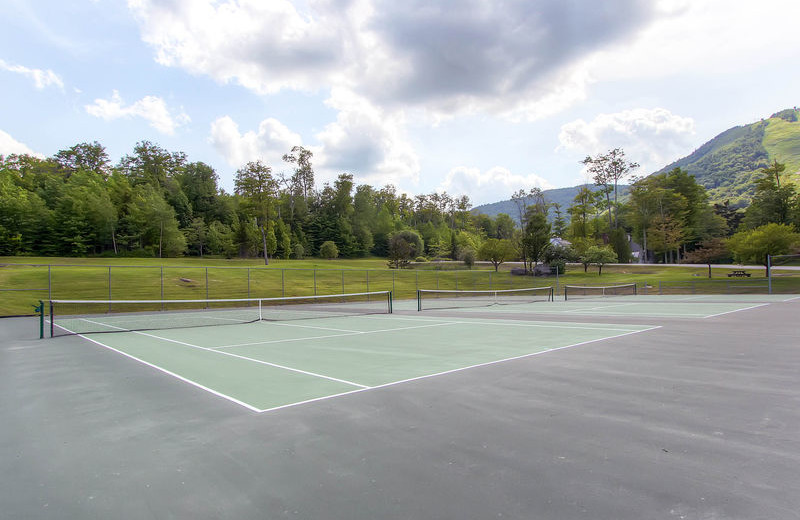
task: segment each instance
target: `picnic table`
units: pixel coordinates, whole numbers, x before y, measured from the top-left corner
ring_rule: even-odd
[[[744,270],[734,270],[727,274],[728,277],[749,277],[752,275]]]

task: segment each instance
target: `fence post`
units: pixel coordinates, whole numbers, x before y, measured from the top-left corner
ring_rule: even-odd
[[[314,268],[313,271],[313,288],[314,294],[316,297],[317,293],[316,276],[316,268]]]
[[[369,285],[369,270],[365,270],[366,276],[366,292],[370,292]]]
[[[341,280],[342,294],[345,294],[345,280],[344,269],[342,269],[341,272]]]
[[[163,270],[163,266],[161,266],[160,269],[160,292],[161,306],[161,310],[164,310],[164,281]]]
[[[108,288],[109,312],[111,312],[112,308],[111,299],[112,301],[112,279],[111,266],[108,266]]]
[[[285,297],[285,269],[281,269],[281,277],[282,297]]]
[[[395,290],[395,278],[396,272],[394,269],[392,272],[392,291],[394,294]]]
[[[208,267],[206,267],[205,270],[205,287],[206,291],[205,292],[205,297],[207,301],[209,298],[209,284],[208,271]],[[207,307],[207,302],[206,305]]]
[[[415,271],[415,290],[418,291],[419,289],[419,271]]]
[[[48,264],[48,300],[52,300],[52,280],[51,269],[52,265]]]
[[[251,298],[250,279],[250,267],[247,267],[247,295],[248,299]]]

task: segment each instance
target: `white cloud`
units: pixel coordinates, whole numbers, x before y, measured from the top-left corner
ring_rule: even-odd
[[[546,116],[583,98],[589,77],[583,58],[617,42],[628,40],[662,14],[649,0],[613,0],[613,6],[557,0],[509,3],[468,0],[457,7],[423,0],[315,0],[305,3],[282,0],[260,1],[174,0],[166,3],[149,0],[127,0],[139,22],[143,40],[153,47],[157,62],[227,82],[234,81],[257,93],[268,94],[284,89],[315,90],[344,87],[386,109],[422,108],[435,119],[479,111],[530,119]]]
[[[278,120],[271,118],[261,121],[257,131],[248,131],[243,134],[239,131],[238,125],[230,116],[223,116],[212,122],[209,140],[214,147],[225,159],[229,165],[238,168],[250,161],[262,160],[266,164],[273,167],[276,171],[280,171],[281,157],[290,151],[292,147],[302,145],[302,140],[300,136],[289,129]]]
[[[19,74],[29,78],[33,80],[36,89],[41,90],[50,86],[54,86],[60,89],[64,86],[63,82],[59,75],[49,69],[45,70],[39,69],[33,69],[20,65],[9,64],[0,58],[0,69]]]
[[[93,104],[85,106],[86,111],[91,115],[108,121],[121,118],[139,117],[147,121],[151,127],[165,134],[173,135],[176,129],[190,121],[190,117],[181,111],[179,114],[173,115],[162,98],[155,96],[146,96],[130,105],[126,105],[118,91],[114,90],[110,99],[95,99]]]
[[[10,135],[0,129],[0,155],[7,156],[12,154],[21,155],[25,154],[37,157],[43,159],[45,158],[43,154],[35,152],[26,145],[16,140]]]
[[[364,98],[356,95],[346,89],[334,89],[326,103],[338,111],[337,121],[329,124],[316,137],[320,141],[319,166],[327,171],[327,177],[333,177],[339,173],[346,172],[354,174],[359,180],[379,185],[406,182],[417,183],[419,171],[419,159],[412,146],[405,137],[405,120],[402,112],[388,112],[374,105]]]
[[[522,175],[513,173],[504,167],[496,166],[484,172],[477,168],[460,166],[450,170],[437,190],[448,192],[453,195],[470,194],[473,205],[477,205],[509,199],[512,193],[520,189],[529,189],[535,187],[543,189],[549,189],[553,187],[549,182],[535,174]]]
[[[661,168],[679,156],[691,150],[694,131],[694,123],[693,119],[676,115],[663,108],[646,109],[639,108],[611,114],[601,114],[589,122],[579,119],[563,125],[559,134],[560,149],[573,150],[585,155],[594,155],[618,147],[624,148],[628,159],[641,164],[640,174],[649,173]]]

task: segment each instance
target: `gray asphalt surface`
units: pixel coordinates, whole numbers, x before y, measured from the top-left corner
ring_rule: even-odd
[[[647,320],[661,329],[532,357],[263,414],[252,413],[76,337],[34,340],[34,319],[0,319],[0,515],[4,518],[201,519],[489,519],[798,519],[800,510],[800,301],[776,304],[705,320]],[[607,321],[625,323],[618,316]]]

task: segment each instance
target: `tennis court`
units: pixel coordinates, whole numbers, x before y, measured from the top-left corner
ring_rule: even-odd
[[[413,305],[409,302],[399,303],[396,308],[409,310],[415,306],[418,310],[431,312],[444,311],[451,313],[494,313],[527,315],[534,314],[601,316],[639,318],[687,318],[704,319],[755,308],[773,303],[788,302],[800,299],[800,295],[747,293],[739,294],[630,294],[624,291],[618,294],[611,292],[607,295],[597,291],[605,287],[579,287],[568,295],[563,292],[556,293],[552,301],[540,296],[545,288],[538,288],[528,301],[520,301],[526,290],[498,291],[466,291],[463,299],[452,295],[455,291],[420,291],[417,302]],[[614,286],[625,288],[629,291],[629,286]]]
[[[84,335],[89,341],[134,359],[193,385],[258,412],[285,406],[393,385],[412,380],[531,355],[623,335],[646,331],[653,327],[601,324],[495,321],[468,319],[436,319],[388,314],[380,316],[354,316],[343,318],[321,318],[287,322],[268,322],[150,331],[137,331]]]
[[[350,311],[332,310],[324,317],[279,308],[277,317],[260,302],[189,309],[184,303],[152,320],[140,304],[103,302],[86,317],[70,314],[56,321],[57,327],[86,327],[82,333],[35,340],[33,318],[0,319],[0,471],[9,476],[0,492],[0,499],[9,518],[320,518],[348,520],[374,518],[590,518],[622,520],[673,518],[796,518],[800,505],[800,445],[795,434],[800,428],[800,354],[796,321],[800,297],[783,295],[641,295],[494,304],[490,301],[460,302],[461,307],[417,311],[418,302],[394,301],[388,310],[359,302]]]

